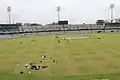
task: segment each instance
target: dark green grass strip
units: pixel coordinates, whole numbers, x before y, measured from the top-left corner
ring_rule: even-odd
[[[11,73],[7,71],[0,70],[0,80],[99,80],[103,79],[114,80],[119,80],[120,78],[120,73],[108,74],[98,74],[84,75],[79,75],[65,76],[40,76],[33,74],[21,74],[23,75],[19,74]]]

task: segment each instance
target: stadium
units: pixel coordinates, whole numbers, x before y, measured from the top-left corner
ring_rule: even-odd
[[[35,23],[24,23],[26,24],[18,23],[12,24],[10,20],[9,22],[11,23],[7,24],[0,24],[0,76],[1,80],[119,80],[120,78],[120,63],[119,65],[120,57],[120,48],[119,50],[120,44],[120,36],[119,32],[120,28],[120,19],[114,19],[116,20],[111,20],[111,22],[107,22],[104,20],[97,20],[95,24],[85,24],[87,23],[79,24],[69,24],[68,21],[59,21],[59,19],[57,23],[55,23],[43,25]],[[9,15],[11,11],[11,7],[8,7],[8,9]],[[60,9],[58,6],[58,11],[59,13]],[[10,14],[9,16],[9,21],[10,19]]]
[[[101,26],[101,27],[95,24],[91,24],[71,25],[59,25],[31,26],[27,26],[19,24],[1,24],[0,33],[1,34],[0,45],[1,50],[0,51],[0,64],[1,62],[0,71],[1,79],[4,80],[20,80],[34,80],[32,79],[38,80],[42,79],[47,80],[118,80],[120,79],[119,74],[120,76],[120,65],[119,63],[120,59],[119,46],[120,48],[119,42],[120,38],[118,25],[113,27],[114,26],[107,27]]]

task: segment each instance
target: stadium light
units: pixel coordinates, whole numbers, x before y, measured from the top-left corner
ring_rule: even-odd
[[[9,24],[11,24],[11,14],[10,16],[11,10],[11,6],[9,6],[7,7],[7,11],[9,14]]]
[[[115,5],[114,4],[110,4],[110,8],[111,14],[111,24],[113,21],[113,17],[114,13],[113,12]]]
[[[60,12],[59,14],[60,10],[60,7],[58,5],[57,9],[58,15],[58,23],[60,20]]]

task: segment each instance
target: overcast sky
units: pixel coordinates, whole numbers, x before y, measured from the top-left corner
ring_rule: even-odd
[[[16,22],[24,22],[22,23],[29,22],[35,22],[43,24],[47,24],[55,21],[56,23],[57,19],[57,16],[56,7],[59,6],[61,7],[60,16],[61,20],[69,20],[69,23],[74,24],[79,24],[84,22],[87,23],[96,23],[94,22],[98,19],[109,19],[110,17],[109,10],[109,6],[111,3],[116,5],[115,6],[114,17],[118,18],[119,16],[120,18],[120,0],[0,0],[0,23],[7,23],[8,19],[7,7],[9,4],[12,8],[11,17],[12,17],[12,21],[14,20]]]

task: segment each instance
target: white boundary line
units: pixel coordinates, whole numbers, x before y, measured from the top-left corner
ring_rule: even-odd
[[[72,40],[83,39],[90,39],[90,37],[68,37],[66,38],[61,38],[62,40],[69,39],[67,40]]]

